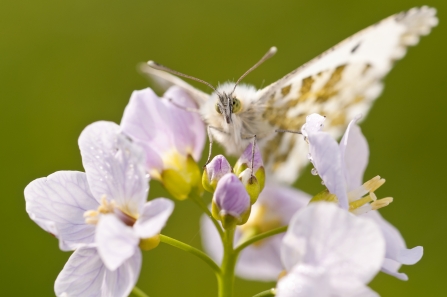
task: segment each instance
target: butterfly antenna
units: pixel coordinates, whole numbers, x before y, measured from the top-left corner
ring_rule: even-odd
[[[195,81],[202,83],[208,86],[212,89],[219,95],[221,94],[215,89],[217,88],[214,87],[209,83],[205,81],[189,75],[187,75],[171,69],[163,65],[157,63],[153,61],[148,61],[147,64],[152,68],[163,71],[179,76],[194,80]]]
[[[268,59],[272,57],[277,51],[277,48],[275,47],[271,47],[265,55],[253,66],[242,75],[237,81],[232,92],[229,94],[233,94],[233,93],[235,90],[240,81],[243,79],[251,72]]]

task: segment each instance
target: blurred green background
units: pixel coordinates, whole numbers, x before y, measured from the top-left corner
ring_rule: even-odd
[[[371,146],[371,160],[365,177],[379,174],[389,181],[378,192],[379,197],[393,196],[396,200],[382,212],[387,219],[400,229],[410,247],[424,245],[425,255],[418,265],[403,267],[411,280],[404,282],[380,273],[370,285],[383,296],[447,296],[446,276],[447,252],[446,152],[447,102],[447,30],[443,23],[447,21],[447,0],[420,1],[388,0],[364,1],[156,1],[79,0],[75,1],[40,0],[2,0],[0,4],[0,45],[1,195],[1,211],[0,278],[2,296],[52,296],[54,281],[70,254],[59,251],[56,239],[41,230],[26,214],[23,188],[33,179],[48,175],[57,170],[83,170],[76,140],[85,125],[98,120],[120,121],[124,109],[133,90],[148,87],[148,82],[136,72],[136,63],[153,59],[173,68],[209,81],[213,84],[238,77],[273,45],[278,47],[279,53],[244,80],[259,87],[274,81],[351,34],[389,15],[414,6],[429,5],[438,8],[440,25],[401,61],[386,79],[386,89],[362,126]],[[138,286],[152,296],[216,296],[216,282],[210,269],[193,256],[162,244],[156,250],[145,253],[143,267]],[[192,202],[177,202],[175,212],[164,233],[196,246],[200,247],[199,222],[200,213]],[[274,284],[237,280],[235,296],[251,296],[270,287]],[[296,185],[310,193],[315,193],[321,189],[320,181],[307,171]],[[153,181],[150,196],[155,197],[165,194],[159,185]]]

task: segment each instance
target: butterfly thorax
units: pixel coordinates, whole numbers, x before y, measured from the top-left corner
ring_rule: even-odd
[[[262,120],[262,112],[261,107],[257,105],[258,99],[258,92],[255,87],[243,84],[237,86],[233,93],[235,83],[226,83],[219,86],[216,92],[210,95],[210,99],[201,107],[201,113],[207,125],[211,126],[211,132],[214,140],[220,143],[225,147],[228,154],[236,155],[242,153],[248,144],[253,140],[253,136],[256,135],[258,141],[261,141],[269,135],[274,133],[273,128]],[[222,107],[232,112],[226,114]],[[227,104],[234,104],[231,108]],[[232,98],[224,97],[231,95]]]

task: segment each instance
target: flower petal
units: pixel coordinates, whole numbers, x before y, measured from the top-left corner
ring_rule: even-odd
[[[283,268],[280,257],[280,251],[284,234],[280,234],[266,239],[256,245],[252,245],[243,250],[240,255],[236,268],[236,275],[245,279],[263,281],[276,281]],[[257,201],[252,207],[252,214],[246,224],[250,224],[253,219],[258,208],[262,207],[266,208],[266,216],[262,218],[266,221],[279,219],[278,226],[287,225],[295,212],[301,208],[307,205],[311,197],[307,194],[290,187],[267,184],[261,193]],[[221,262],[223,250],[220,238],[214,226],[209,218],[204,215],[201,219],[201,224],[202,244],[205,250],[217,264]],[[238,226],[236,230],[235,241],[237,244],[243,233],[243,226]]]
[[[339,289],[345,292],[357,289],[359,284],[367,284],[380,269],[385,255],[385,242],[378,226],[370,220],[357,217],[331,203],[319,203],[311,204],[294,215],[283,241],[282,260],[286,267],[298,265],[308,265],[324,269],[330,277],[331,285],[335,290]]]
[[[158,198],[153,200],[146,203],[144,207],[141,215],[136,222],[134,226],[135,234],[140,238],[149,238],[154,236],[160,233],[162,228],[164,227],[169,217],[172,213],[174,208],[174,204],[171,200],[164,198]]]
[[[99,203],[92,195],[90,191],[85,173],[72,171],[60,171],[50,175],[45,178],[39,178],[30,183],[25,189],[26,209],[32,220],[45,230],[53,234],[59,239],[60,247],[63,250],[73,250],[81,245],[93,243],[95,226],[85,224],[84,212],[88,210],[97,209]]]
[[[241,252],[236,268],[236,275],[247,280],[262,281],[275,281],[283,270],[281,263],[280,248],[284,234],[279,234],[281,235],[274,236],[257,245],[253,245],[248,247]]]
[[[215,227],[211,220],[208,216],[204,214],[200,220],[202,245],[207,254],[219,265],[221,264],[223,253],[223,248],[221,239],[218,232]]]
[[[208,182],[215,181],[219,181],[225,174],[233,172],[231,166],[227,160],[223,155],[217,155],[207,164],[205,169],[207,173],[208,178]]]
[[[265,239],[257,245],[251,245],[241,252],[236,268],[236,274],[245,279],[263,281],[275,281],[284,268],[282,265],[280,252],[284,234],[278,234],[278,235]],[[261,193],[257,201],[252,207],[252,214],[246,224],[250,224],[259,208],[265,208],[265,214],[261,219],[264,224],[268,224],[272,221],[278,220],[278,227],[288,225],[291,219],[296,212],[303,207],[307,206],[311,198],[311,196],[301,191],[295,189],[291,187],[268,184]],[[236,238],[241,238],[243,226],[237,228]]]
[[[142,90],[133,92],[129,102],[125,109],[121,123],[122,132],[130,137],[139,144],[144,146],[144,149],[153,152],[152,157],[147,159],[147,165],[150,170],[154,169],[160,171],[163,167],[163,163],[161,157],[160,152],[169,151],[173,149],[173,141],[169,123],[169,112],[164,102],[149,88]],[[149,151],[145,154],[149,157]]]
[[[315,133],[311,133],[308,135],[309,147],[312,162],[319,174],[328,190],[337,196],[340,206],[345,209],[348,209],[348,204],[347,191],[340,151],[338,144],[328,133],[320,132]]]
[[[72,254],[55,281],[55,292],[58,297],[64,294],[71,297],[92,297],[101,296],[101,292],[103,280],[106,269],[95,248],[84,248],[86,247],[78,249]]]
[[[306,123],[302,126],[301,131],[304,136],[307,137],[311,134],[315,133],[320,131],[324,125],[323,123],[324,123],[326,117],[320,115],[316,113],[315,113],[308,115],[306,118]]]
[[[390,259],[385,258],[384,261],[384,263],[382,265],[381,271],[397,278],[401,280],[406,281],[408,280],[408,276],[404,273],[402,273],[398,272],[398,271],[402,265],[402,264]]]
[[[240,218],[250,207],[250,198],[244,186],[235,174],[230,173],[223,176],[218,183],[213,197],[213,201],[215,202],[218,207],[220,212],[224,214],[228,214],[236,218]]]
[[[130,101],[125,110],[121,123],[122,131],[137,142],[144,145],[145,150],[150,149],[156,153],[157,158],[148,159],[148,169],[160,171],[163,169],[162,156],[161,152],[170,152],[174,149],[184,155],[191,154],[196,161],[200,159],[205,140],[205,129],[203,123],[198,115],[184,110],[177,106],[192,108],[196,107],[193,101],[185,91],[177,87],[172,87],[165,93],[164,98],[160,98],[149,88],[139,91],[133,91]],[[178,106],[173,103],[166,99],[172,99]]]
[[[82,159],[92,193],[98,199],[105,195],[109,201],[114,200],[120,208],[122,210],[130,215],[138,215],[142,208],[146,200],[148,189],[148,180],[144,165],[144,153],[140,147],[126,139],[124,135],[119,134],[119,126],[114,123],[102,121],[94,123],[86,127],[79,138],[79,144],[81,151]]]
[[[279,297],[328,297],[333,296],[331,291],[330,280],[329,276],[321,268],[303,265],[297,266],[284,277],[279,280],[277,285],[276,296]],[[339,295],[343,297],[347,295]]]
[[[254,156],[253,155],[253,143],[249,143],[249,144],[244,151],[240,157],[237,161],[235,166],[236,173],[236,175],[238,170],[236,168],[237,168],[243,164],[245,164],[249,167],[251,167],[251,162],[253,157],[253,172],[256,172],[262,165],[263,167],[263,162],[260,150],[259,151],[259,146],[255,145]]]
[[[163,96],[163,97],[172,99],[178,106],[171,104],[169,106],[171,116],[173,120],[172,125],[176,129],[174,138],[177,149],[181,152],[186,148],[185,153],[191,153],[195,161],[199,161],[202,153],[206,138],[205,126],[202,120],[198,114],[184,110],[178,107],[179,106],[187,108],[197,108],[197,106],[193,100],[184,89],[174,86],[167,90]]]
[[[350,122],[342,139],[340,142],[340,150],[342,159],[342,163],[344,167],[345,178],[347,182],[347,188],[348,192],[361,186],[363,180],[363,176],[368,163],[369,155],[369,149],[367,141],[361,131],[360,127],[356,125],[357,118]]]
[[[107,270],[105,274],[103,289],[102,294],[103,297],[113,296],[122,297],[127,297],[130,293],[137,282],[139,277],[142,261],[142,257],[141,252],[138,248],[133,256],[127,260],[119,267],[114,271]]]
[[[55,283],[55,292],[57,296],[84,297],[95,297],[99,296],[106,297],[110,296],[123,297],[128,296],[137,282],[141,266],[141,252],[138,252],[115,271],[111,271],[106,268],[95,248],[87,248],[83,247],[76,250],[71,256],[61,272],[58,276]]]
[[[107,215],[102,215],[98,223],[96,231],[96,236],[95,240],[97,245],[98,252],[101,258],[108,269],[114,271],[128,259],[134,255],[138,249],[139,239],[135,234],[133,229],[123,223],[113,214],[109,214]]]
[[[378,211],[370,211],[370,212],[363,214],[362,217],[366,217],[373,220],[380,227],[386,243],[386,253],[385,258],[389,260],[384,263],[383,271],[404,280],[408,279],[406,275],[402,273],[398,273],[401,264],[410,265],[416,264],[423,256],[423,247],[418,246],[408,250],[404,240],[397,228],[396,228],[383,218]]]

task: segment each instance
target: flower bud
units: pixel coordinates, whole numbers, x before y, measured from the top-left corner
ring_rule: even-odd
[[[232,171],[231,167],[229,163],[224,156],[218,155],[213,158],[209,164],[207,164],[202,176],[202,184],[205,190],[209,192],[214,193],[218,182],[224,175]]]
[[[235,174],[240,177],[241,173],[248,168],[252,169],[251,168],[252,160],[253,158],[253,174],[256,178],[260,188],[260,193],[263,189],[265,184],[265,170],[263,164],[262,157],[258,147],[255,145],[254,156],[253,155],[253,145],[254,144],[250,143],[236,163],[234,169]]]
[[[256,202],[258,197],[261,192],[261,185],[258,181],[257,177],[254,175],[252,175],[252,172],[250,168],[246,168],[239,176],[239,178],[241,181],[250,197],[250,204],[252,205]],[[263,168],[262,167],[262,172],[264,172]]]
[[[151,250],[155,248],[159,245],[160,241],[160,235],[158,234],[154,236],[149,238],[141,239],[140,240],[139,246],[142,250],[147,251]]]
[[[197,164],[191,156],[189,155],[185,158],[179,155],[169,161],[172,163],[169,169],[164,169],[161,174],[161,182],[168,192],[175,198],[179,200],[185,200],[190,194],[202,196],[203,190],[200,178],[200,170]]]
[[[225,229],[233,227],[236,225],[244,224],[248,219],[250,211],[250,197],[241,182],[236,175],[230,173],[223,176],[217,185],[213,198],[212,207],[212,211],[214,218],[221,221],[223,226]]]

